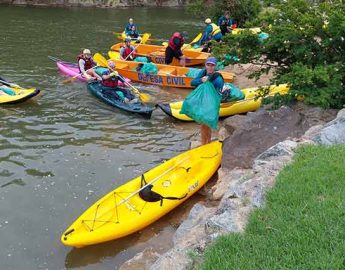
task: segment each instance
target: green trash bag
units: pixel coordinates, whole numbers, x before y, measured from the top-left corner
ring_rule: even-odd
[[[108,68],[102,67],[98,67],[94,69],[96,73],[100,76],[102,76],[102,74],[106,71],[108,71]]]
[[[189,68],[188,72],[186,73],[186,77],[196,78],[200,72],[201,70],[197,68]]]
[[[139,64],[136,70],[138,71],[136,72],[140,72],[146,74],[156,74],[158,73],[158,69],[156,65],[152,63],[143,63]]]
[[[135,62],[139,62],[148,63],[149,61],[147,57],[141,56],[137,56],[134,60]]]
[[[13,96],[17,95],[16,94],[16,93],[13,89],[6,87],[0,87],[0,91],[2,91],[8,95]]]
[[[180,113],[185,114],[200,124],[204,124],[216,130],[219,116],[220,101],[220,97],[218,93],[211,82],[207,81],[201,84],[186,97],[183,103]]]
[[[242,100],[246,97],[245,96],[241,90],[239,88],[234,85],[230,83],[225,83],[223,89],[225,88],[228,90],[226,90],[222,93],[221,102],[223,103],[235,101]]]

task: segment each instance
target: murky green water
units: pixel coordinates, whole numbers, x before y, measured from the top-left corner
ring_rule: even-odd
[[[186,149],[189,145],[188,138],[197,130],[195,125],[174,122],[156,109],[150,121],[137,116],[125,113],[101,103],[87,92],[85,84],[78,82],[66,85],[62,83],[64,78],[58,74],[55,64],[48,59],[49,54],[72,62],[82,48],[88,47],[93,51],[105,53],[115,41],[112,31],[121,31],[129,17],[134,17],[142,32],[151,32],[157,38],[167,37],[175,30],[187,30],[192,38],[203,26],[180,9],[71,9],[31,8],[0,6],[0,75],[23,86],[39,87],[43,91],[39,97],[22,104],[0,108],[0,269],[113,269],[146,245],[155,244],[159,246],[159,242],[152,242],[158,232],[172,232],[174,213],[141,233],[102,245],[78,250],[63,246],[59,240],[61,232],[93,202],[118,185]],[[141,85],[140,89],[147,90],[154,98],[153,102],[178,99],[187,93],[183,90],[165,89]]]

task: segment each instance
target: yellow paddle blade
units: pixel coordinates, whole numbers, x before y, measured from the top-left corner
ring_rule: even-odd
[[[120,53],[118,52],[112,51],[108,51],[108,54],[109,58],[113,60],[117,60],[121,59],[120,57]]]
[[[70,83],[76,79],[78,77],[73,77],[69,78],[63,81],[63,84],[67,84]]]
[[[142,102],[146,103],[150,101],[151,97],[149,95],[144,93],[140,93],[139,95],[139,99],[140,98]]]
[[[202,33],[199,33],[193,40],[193,41],[189,43],[192,44],[196,43],[201,39],[202,35]]]
[[[144,33],[141,40],[141,44],[145,44],[149,39],[151,35],[151,33]]]
[[[109,69],[108,63],[105,57],[99,53],[95,53],[94,57],[93,58],[97,64],[104,67],[108,67]]]

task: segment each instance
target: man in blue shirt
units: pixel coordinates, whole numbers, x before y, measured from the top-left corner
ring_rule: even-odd
[[[137,28],[136,24],[134,24],[134,20],[131,18],[130,18],[128,23],[125,28],[125,32],[126,36],[132,38],[132,39],[136,39],[140,40],[140,35]]]
[[[218,22],[219,23],[217,23],[220,28],[221,32],[223,36],[227,33],[229,33],[231,32],[232,20],[231,20],[229,12],[225,12],[224,16],[219,17]]]

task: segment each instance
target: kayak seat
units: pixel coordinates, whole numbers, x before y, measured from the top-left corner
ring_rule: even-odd
[[[188,193],[180,197],[173,197],[169,196],[169,197],[162,196],[162,195],[158,193],[153,191],[152,188],[155,187],[151,184],[148,184],[145,179],[144,175],[142,175],[141,180],[141,189],[139,193],[139,196],[143,201],[148,202],[156,202],[160,201],[160,205],[162,208],[163,204],[163,201],[164,199],[169,200],[181,200],[185,198],[188,194]]]

